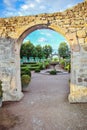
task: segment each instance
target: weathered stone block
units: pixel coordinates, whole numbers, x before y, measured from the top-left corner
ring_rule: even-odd
[[[82,45],[84,44],[84,38],[78,38],[79,44]]]
[[[87,44],[87,36],[85,39],[85,44]]]
[[[70,93],[68,98],[70,103],[78,103],[79,101],[79,103],[83,102],[87,102],[87,88],[83,86],[84,87],[80,86],[82,87],[76,85],[70,84]]]
[[[78,78],[78,82],[82,82],[82,78]]]
[[[77,31],[77,36],[80,38],[85,38],[86,36],[86,34],[85,30],[81,30]]]

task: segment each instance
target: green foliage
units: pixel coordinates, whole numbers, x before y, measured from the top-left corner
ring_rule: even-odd
[[[52,61],[57,62],[59,62],[59,58],[52,58]]]
[[[36,47],[34,46],[32,51],[32,55],[30,56],[34,57],[35,60],[35,57],[39,56],[38,55],[38,51]]]
[[[37,57],[41,59],[44,55],[43,54],[43,50],[41,46],[42,45],[38,45],[37,44],[36,49],[38,53],[37,52]]]
[[[51,75],[56,75],[57,73],[57,71],[55,70],[53,70],[51,71],[50,72]]]
[[[63,43],[60,43],[58,50],[59,56],[65,58],[69,56],[70,55],[69,52],[69,48],[66,42],[61,42]]]
[[[43,63],[39,62],[38,65],[39,65],[39,69],[42,70],[44,69],[44,67]]]
[[[45,63],[44,61],[44,66],[47,70],[49,68],[50,64],[47,60]]]
[[[29,68],[27,67],[21,67],[21,76],[24,75],[29,75],[31,78],[31,72]]]
[[[32,54],[34,46],[30,41],[28,41],[22,44],[20,52],[21,58],[24,56],[25,56],[29,59],[30,56],[32,56]]]
[[[26,48],[25,44],[22,44],[20,52],[20,57],[23,58],[23,56],[26,56]]]
[[[67,70],[70,74],[71,70],[71,65],[69,64],[65,66],[65,70]]]
[[[27,57],[28,60],[31,56],[32,57],[35,59],[35,57],[38,57],[40,59],[44,57],[48,58],[49,56],[52,52],[52,47],[50,45],[46,45],[43,47],[40,45],[35,46],[29,41],[26,42],[21,45],[20,56],[22,59],[24,56]]]
[[[40,71],[40,68],[36,68],[35,71],[37,73],[41,72]]]
[[[23,65],[35,64],[37,63],[35,62],[26,62],[28,63],[23,63]]]
[[[31,71],[39,68],[40,67],[30,67],[30,69]]]
[[[52,55],[52,47],[50,45],[46,45],[43,47],[43,51],[45,58],[48,58],[51,53]]]
[[[31,77],[28,75],[22,75],[21,79],[22,85],[28,85],[31,80]]]
[[[26,64],[22,64],[21,67],[26,67],[27,65]]]
[[[1,99],[3,95],[2,86],[2,81],[0,79],[0,97]]]
[[[65,66],[65,60],[64,59],[60,59],[59,64],[60,62],[61,67],[64,68]]]

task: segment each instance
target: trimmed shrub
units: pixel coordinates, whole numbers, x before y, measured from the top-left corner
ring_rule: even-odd
[[[70,74],[71,69],[71,65],[69,63],[67,66],[66,65],[64,69],[68,71]]]
[[[31,78],[31,72],[29,68],[26,68],[24,72],[25,72],[25,74],[29,75]]]
[[[22,64],[36,64],[36,62],[25,62]]]
[[[37,64],[29,64],[30,67],[37,67],[39,65]]]
[[[29,68],[27,67],[21,67],[21,76],[24,75],[29,75],[31,78],[31,72]]]
[[[40,71],[40,69],[38,68],[34,70],[36,71],[34,72],[39,73]]]
[[[22,64],[21,67],[26,67],[27,65],[26,64]]]
[[[31,67],[29,68],[31,71],[37,69],[39,69],[39,66],[35,67]]]
[[[55,70],[53,70],[51,71],[50,72],[51,75],[56,75],[57,73],[57,71]]]
[[[21,79],[22,85],[28,85],[31,80],[31,77],[28,75],[22,75]]]
[[[45,69],[44,68],[44,67],[43,63],[38,63],[40,71],[41,70]]]

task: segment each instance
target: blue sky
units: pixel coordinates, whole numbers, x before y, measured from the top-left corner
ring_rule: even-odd
[[[68,8],[70,8],[75,5],[84,1],[85,0],[64,0],[66,1],[58,0],[0,0],[0,17],[7,17],[20,16],[33,15],[37,14],[46,13],[61,12]],[[38,44],[45,45],[43,44],[48,44],[52,45],[52,47],[56,50],[57,50],[59,43],[63,41],[66,41],[61,35],[56,32],[51,30],[46,30],[46,29],[44,30],[38,30],[33,32],[29,35],[27,37],[25,40],[26,40],[30,39],[29,40],[36,45]]]
[[[31,15],[43,13],[50,13],[62,11],[75,5],[78,3],[85,1],[83,0],[64,0],[66,1],[58,0],[0,0],[0,17],[5,17],[18,16]]]
[[[67,42],[65,38],[60,34],[52,30],[48,29],[42,29],[34,31],[25,38],[23,42],[25,42],[29,40],[35,45],[39,45],[38,44],[42,46],[47,45],[51,45],[54,50],[54,52],[57,52],[59,44],[62,42]]]

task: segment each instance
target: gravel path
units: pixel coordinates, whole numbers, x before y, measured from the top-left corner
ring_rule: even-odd
[[[69,86],[68,82],[69,80],[69,74],[59,75],[51,76],[53,75],[46,75],[33,73],[32,75],[32,79],[30,85],[29,92],[24,92],[25,96],[24,97],[20,102],[6,103],[3,105],[3,109],[5,109],[15,116],[18,116],[19,118],[18,123],[13,127],[9,129],[11,130],[87,130],[87,104],[71,104],[68,102]]]

